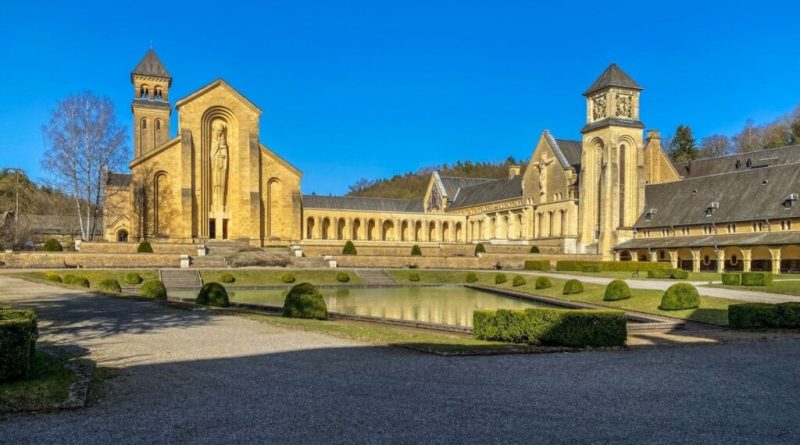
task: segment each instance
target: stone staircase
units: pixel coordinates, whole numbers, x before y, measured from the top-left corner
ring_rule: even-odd
[[[200,289],[202,286],[202,282],[198,270],[180,269],[162,269],[158,271],[160,279],[168,291],[178,289]]]
[[[397,284],[394,278],[383,269],[356,269],[355,272],[363,281],[367,285],[395,285]]]

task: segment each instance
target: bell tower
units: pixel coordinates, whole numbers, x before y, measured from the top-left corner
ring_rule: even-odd
[[[579,213],[579,250],[586,253],[599,253],[605,261],[613,259],[613,246],[633,237],[633,225],[641,213],[644,203],[643,131],[644,125],[639,119],[639,98],[642,88],[615,64],[611,64],[585,92],[587,111],[586,125],[582,129],[583,139],[582,144]]]
[[[169,140],[169,129],[171,110],[169,102],[169,88],[171,84],[172,78],[159,59],[154,50],[150,49],[131,73],[131,80],[134,91],[134,98],[132,102],[134,142],[134,158],[140,158]]]

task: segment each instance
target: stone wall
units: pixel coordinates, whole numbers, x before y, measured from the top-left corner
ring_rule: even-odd
[[[13,253],[0,253],[0,261],[10,268],[61,268],[70,267],[93,268],[146,268],[179,267],[179,255],[173,254],[127,254],[123,253],[111,254],[96,254],[61,252],[17,252]]]
[[[134,242],[125,243],[103,242],[82,242],[80,246],[80,253],[84,253],[88,254],[93,253],[106,253],[137,254],[138,243]],[[196,255],[197,253],[195,244],[181,243],[177,244],[169,243],[160,243],[156,241],[150,240],[151,245],[155,254],[181,254]]]
[[[593,255],[554,255],[508,254],[484,254],[480,258],[472,256],[466,257],[404,256],[335,256],[338,267],[349,268],[406,268],[410,265],[414,265],[418,268],[425,269],[439,268],[444,269],[495,269],[498,262],[505,269],[522,269],[526,260],[549,260],[554,268],[557,261],[568,260],[599,261],[601,256]]]

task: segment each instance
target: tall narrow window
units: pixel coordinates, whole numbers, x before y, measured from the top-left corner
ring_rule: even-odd
[[[146,129],[147,127],[147,120],[143,118],[141,121],[141,127],[142,129]]]

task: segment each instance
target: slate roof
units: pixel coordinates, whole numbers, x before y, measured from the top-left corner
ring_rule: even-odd
[[[119,173],[109,172],[106,182],[106,186],[117,187],[127,187],[131,184],[132,178],[131,174],[127,174]]]
[[[476,178],[455,177],[439,176],[447,197],[453,199],[456,195],[459,189],[494,181],[494,179]]]
[[[141,60],[131,73],[132,75],[136,74],[145,76],[149,76],[167,78],[172,78],[153,49],[150,49]]]
[[[587,96],[595,92],[608,87],[618,87],[642,91],[644,89],[637,83],[633,79],[614,63],[612,63],[597,79],[586,91],[583,95]]]
[[[377,211],[400,212],[423,212],[423,205],[421,199],[400,199],[336,196],[307,195],[303,195],[303,207],[311,209],[328,209],[351,210]]]
[[[800,163],[800,145],[790,146],[719,157],[707,158],[700,159],[689,162],[674,163],[675,169],[681,176],[688,178],[741,171],[773,165]],[[750,160],[750,166],[747,165]]]
[[[460,189],[454,199],[448,206],[448,210],[460,208],[519,197],[522,197],[522,176],[520,175],[510,179],[505,179],[495,180],[474,185]]]
[[[615,250],[671,248],[695,247],[734,246],[765,245],[798,244],[798,233],[788,232],[762,232],[735,234],[695,236],[687,237],[670,237],[634,239],[622,243],[614,247]]]
[[[80,223],[77,215],[72,214],[66,215],[51,215],[19,214],[19,226],[29,228],[33,233],[41,235],[77,235],[81,233]],[[4,222],[7,224],[13,222],[13,212],[7,212],[3,214],[3,220],[0,220],[0,227]],[[103,226],[102,217],[98,217],[96,222],[95,235],[101,235]]]
[[[704,224],[723,224],[729,222],[789,218],[800,218],[800,202],[796,202],[792,207],[787,208],[782,204],[790,193],[800,193],[800,164],[784,164],[729,173],[696,177],[663,184],[647,185],[645,191],[645,203],[644,212],[634,226],[638,229],[650,227],[662,227]],[[706,216],[706,210],[712,202],[718,203],[719,208],[713,211],[712,216]],[[653,208],[657,211],[647,219],[648,210]]]

